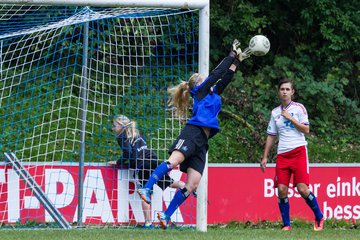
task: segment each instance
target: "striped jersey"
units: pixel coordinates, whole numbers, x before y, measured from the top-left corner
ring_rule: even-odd
[[[267,134],[273,136],[278,136],[279,140],[277,152],[278,154],[290,151],[300,146],[306,146],[307,144],[304,133],[295,128],[295,126],[288,120],[280,115],[283,109],[282,104],[272,110],[270,119],[267,130]],[[293,117],[301,124],[309,125],[308,115],[305,107],[300,103],[295,102],[291,101],[285,108],[289,113]]]

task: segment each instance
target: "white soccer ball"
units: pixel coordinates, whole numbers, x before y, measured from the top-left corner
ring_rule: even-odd
[[[249,48],[254,56],[262,56],[268,53],[270,49],[270,42],[268,38],[263,35],[255,35],[255,36],[251,38],[249,44]]]

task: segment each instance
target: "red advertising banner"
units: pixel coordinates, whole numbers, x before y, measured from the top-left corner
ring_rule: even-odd
[[[274,186],[275,167],[272,165],[268,166],[265,173],[262,173],[258,164],[238,165],[228,165],[214,164],[209,167],[208,224],[220,223],[224,223],[235,220],[242,221],[280,220],[280,214],[277,202],[277,190]],[[318,203],[326,218],[350,220],[356,220],[360,219],[360,164],[344,165],[332,165],[310,164],[310,189],[317,197]],[[313,220],[314,216],[311,210],[307,205],[295,188],[289,189],[290,214],[292,218],[308,220]]]
[[[83,207],[82,222],[93,224],[123,224],[138,222],[144,222],[144,217],[141,204],[143,202],[135,191],[136,181],[133,176],[133,171],[126,169],[119,169],[103,165],[99,166],[92,165],[84,167],[83,192]],[[50,165],[42,164],[27,164],[24,167],[30,174],[42,189],[48,198],[64,217],[68,222],[77,222],[78,210],[78,195],[79,189],[78,168],[77,163],[69,164]],[[33,192],[18,175],[12,167],[3,165],[0,168],[0,222],[7,223],[25,222],[29,220],[34,220],[40,222],[54,222],[54,220],[41,204]],[[166,209],[175,193],[176,189],[168,188],[163,191],[157,186],[154,186],[151,207],[152,213]],[[194,219],[196,219],[196,202],[192,195],[187,204],[178,209],[172,217],[172,221],[182,223],[191,224],[195,224]],[[180,180],[183,176],[179,170],[173,170],[170,174],[174,180]],[[154,220],[156,223],[155,214],[153,214]]]
[[[226,223],[230,221],[245,221],[280,220],[280,215],[277,203],[277,192],[274,186],[274,165],[268,166],[265,173],[261,172],[258,164],[210,164],[208,180],[208,224]],[[116,169],[106,166],[86,166],[84,170],[84,179],[83,222],[94,224],[118,224],[132,222],[143,222],[144,218],[141,206],[141,200],[134,191],[136,182],[131,171],[124,169]],[[319,165],[310,165],[310,189],[317,197],[320,207],[326,218],[350,220],[360,220],[360,165]],[[64,165],[58,165],[34,164],[25,166],[50,200],[69,222],[77,222],[78,200],[78,166],[74,164]],[[22,219],[31,219],[42,222],[50,222],[54,221],[30,190],[10,166],[0,166],[0,222],[7,223],[14,223]],[[313,214],[305,202],[294,188],[290,188],[289,195],[291,217],[306,220],[313,220]],[[196,200],[192,195],[171,218],[174,222],[189,224],[195,224],[196,214]],[[156,185],[152,199],[152,212],[161,211],[167,207],[176,190],[169,188],[163,191]],[[184,180],[186,176],[178,170],[173,170],[170,175],[176,180]]]

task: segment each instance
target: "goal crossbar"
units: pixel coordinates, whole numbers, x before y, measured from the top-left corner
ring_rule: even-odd
[[[0,4],[20,4],[31,5],[29,4],[38,5],[36,4],[45,5],[56,5],[79,6],[107,7],[163,7],[170,8],[201,9],[209,5],[209,0],[182,0],[160,1],[138,0],[135,1],[131,0],[103,0],[99,1],[89,0],[55,0],[57,1],[51,0],[0,0]]]

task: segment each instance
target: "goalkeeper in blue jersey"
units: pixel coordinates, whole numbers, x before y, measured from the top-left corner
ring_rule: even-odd
[[[116,134],[116,139],[123,153],[121,158],[117,161],[109,162],[110,165],[119,166],[119,167],[124,166],[134,169],[134,177],[137,182],[137,187],[143,187],[152,172],[159,164],[157,155],[152,150],[148,148],[146,142],[138,130],[136,122],[123,115],[118,115],[113,121],[113,129]],[[186,184],[181,181],[174,181],[167,173],[156,184],[164,191],[167,187],[178,188],[183,188]],[[152,228],[151,212],[151,208],[149,204],[142,201],[142,205],[145,221],[143,228]]]
[[[175,211],[197,187],[200,181],[205,166],[206,156],[208,149],[208,139],[212,137],[219,132],[219,123],[217,117],[222,105],[220,95],[225,89],[231,81],[236,70],[241,61],[250,56],[242,52],[239,47],[240,43],[235,39],[229,55],[223,59],[221,63],[206,77],[200,74],[196,73],[191,76],[187,82],[183,82],[168,91],[172,96],[170,104],[175,107],[177,112],[180,117],[186,118],[185,114],[189,104],[189,94],[193,99],[193,111],[192,116],[188,121],[178,137],[170,148],[169,151],[170,156],[168,160],[159,165],[152,174],[143,188],[138,189],[138,193],[145,202],[150,203],[152,190],[154,184],[171,170],[180,164],[180,171],[187,173],[187,180],[184,188],[177,191],[165,212],[158,212],[158,218],[162,228],[166,229],[172,215]]]

